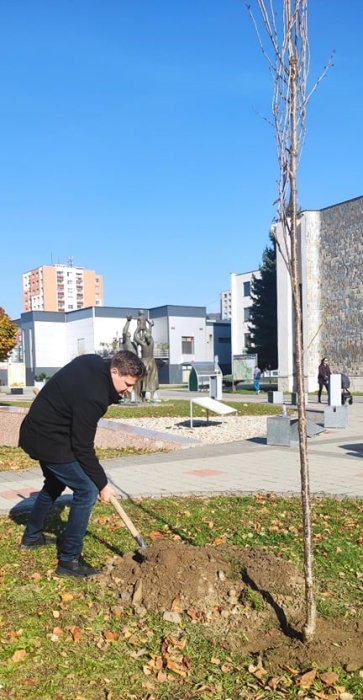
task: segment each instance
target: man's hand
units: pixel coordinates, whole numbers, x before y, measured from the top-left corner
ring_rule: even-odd
[[[108,503],[110,502],[110,498],[111,496],[115,496],[115,491],[108,485],[110,484],[106,484],[106,485],[99,493],[98,499],[102,502],[104,503]]]

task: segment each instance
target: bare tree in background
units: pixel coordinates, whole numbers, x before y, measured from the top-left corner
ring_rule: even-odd
[[[277,220],[282,234],[281,238],[273,231],[278,248],[287,268],[291,283],[294,318],[295,373],[298,408],[298,425],[302,502],[306,615],[303,633],[304,640],[309,641],[315,633],[316,621],[316,608],[309,468],[307,445],[307,425],[305,400],[302,321],[297,237],[298,205],[297,172],[305,135],[306,109],[309,98],[332,64],[330,60],[308,95],[307,92],[307,79],[309,67],[309,55],[307,21],[307,0],[255,0],[258,11],[258,20],[250,3],[246,5],[255,28],[259,43],[273,79],[272,123],[275,131],[279,169],[277,210]],[[265,47],[261,39],[260,24],[267,35],[269,48]],[[279,6],[281,17],[277,14],[275,6]]]

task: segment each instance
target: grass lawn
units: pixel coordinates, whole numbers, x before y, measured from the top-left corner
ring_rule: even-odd
[[[15,518],[0,516],[0,699],[25,700],[238,700],[363,700],[363,651],[361,663],[321,669],[316,664],[302,670],[283,663],[278,673],[265,670],[258,654],[245,655],[239,646],[227,649],[225,636],[219,635],[183,612],[179,622],[168,621],[162,614],[146,610],[142,613],[123,596],[123,581],[117,581],[115,587],[100,584],[97,578],[86,581],[57,577],[54,572],[57,560],[55,546],[32,551],[20,551],[18,547],[26,519],[23,514]],[[298,498],[256,497],[173,498],[151,499],[125,503],[125,508],[150,548],[156,539],[184,543],[191,547],[230,545],[243,549],[249,547],[277,555],[292,563],[302,572],[301,504]],[[363,501],[318,499],[313,502],[314,539],[318,616],[328,621],[344,620],[363,631]],[[85,542],[85,557],[97,567],[135,550],[135,542],[110,507],[97,503],[92,514]],[[189,401],[178,401],[138,407],[111,406],[107,414],[108,418],[139,416],[189,416]],[[15,469],[35,465],[17,448],[0,448],[0,468]],[[281,411],[280,407],[268,404],[228,403],[245,415],[272,415]],[[268,605],[258,592],[250,591],[245,615],[255,614]],[[49,522],[48,533],[60,534],[69,515],[66,509],[54,514]],[[120,455],[120,451],[99,451],[100,457]]]
[[[363,658],[361,667],[331,669],[336,680],[327,686],[319,668],[307,687],[301,683],[301,673],[287,666],[278,674],[259,675],[256,657],[245,658],[236,648],[233,652],[224,650],[223,640],[209,634],[206,628],[184,614],[179,624],[164,620],[162,615],[148,612],[140,617],[131,605],[122,602],[122,580],[117,590],[100,587],[96,580],[80,581],[55,576],[56,553],[54,547],[22,552],[17,548],[25,520],[2,517],[0,521],[0,611],[0,698],[56,700],[187,700],[193,698],[269,700],[288,698],[361,700],[363,696]],[[124,505],[149,546],[156,536],[171,541],[176,538],[193,546],[223,543],[261,548],[286,558],[301,567],[301,516],[299,499],[255,497],[176,498],[150,499]],[[326,618],[342,617],[355,620],[357,625],[363,625],[363,538],[362,533],[363,501],[320,500],[313,502],[318,614]],[[85,542],[85,555],[95,565],[102,565],[107,558],[133,551],[135,543],[108,506],[99,504],[94,508]],[[49,532],[58,532],[69,514],[64,510],[49,522]]]

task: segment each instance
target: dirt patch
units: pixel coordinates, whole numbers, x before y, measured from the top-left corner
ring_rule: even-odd
[[[262,659],[265,667],[273,671],[285,665],[302,670],[311,665],[326,668],[330,666],[363,665],[363,623],[345,619],[319,620],[314,641],[304,645],[301,634],[304,618],[304,582],[302,576],[293,564],[278,558],[267,551],[224,546],[193,547],[182,543],[162,540],[155,542],[143,552],[142,559],[130,555],[108,561],[99,585],[119,591],[121,605],[132,606],[142,617],[148,610],[158,613],[177,625],[182,624],[184,616],[203,626],[205,634],[218,640],[219,645],[228,650],[238,649],[246,655],[255,655]]]

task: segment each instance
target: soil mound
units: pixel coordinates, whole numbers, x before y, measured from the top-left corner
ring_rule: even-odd
[[[303,669],[312,664],[323,668],[333,665],[363,665],[363,623],[345,619],[318,620],[315,638],[310,644],[304,644],[302,638],[305,604],[305,593],[303,577],[294,564],[281,559],[262,549],[240,548],[222,545],[218,546],[195,547],[178,542],[162,540],[155,542],[142,553],[109,559],[99,585],[119,591],[121,605],[134,607],[137,614],[144,615],[149,611],[160,614],[175,625],[182,625],[184,616],[203,626],[204,633],[214,639],[218,636],[218,644],[229,650],[238,649],[247,655],[254,655],[262,659],[266,667],[276,669],[285,665]]]

